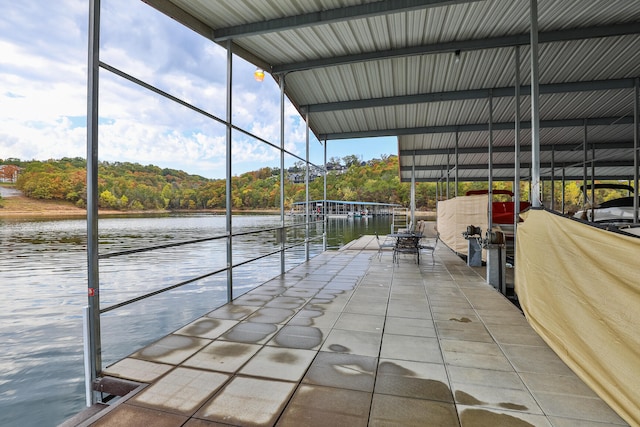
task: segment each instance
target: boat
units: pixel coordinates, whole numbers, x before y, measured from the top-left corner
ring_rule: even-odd
[[[630,195],[600,202],[594,202],[590,200],[588,195],[583,186],[579,189],[583,193],[585,202],[584,208],[576,212],[572,217],[605,226],[609,228],[614,228],[627,233],[636,235],[640,235],[640,224],[634,224],[634,197],[635,191],[633,187],[627,184],[605,183],[596,183],[589,187],[587,191],[591,189],[598,190],[621,190],[626,191]]]
[[[492,201],[492,223],[495,225],[514,225],[514,216],[515,202],[513,201],[514,193],[509,190],[496,189],[491,191],[493,196],[500,195],[507,195],[513,200],[509,201]],[[488,190],[470,190],[465,193],[466,196],[488,194]],[[519,213],[530,207],[530,203],[526,201],[520,201],[519,208],[520,206]]]

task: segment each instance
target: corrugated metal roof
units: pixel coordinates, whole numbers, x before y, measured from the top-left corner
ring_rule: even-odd
[[[514,136],[515,46],[519,46],[521,86],[530,84],[529,0],[446,1],[424,0],[367,1],[351,0],[146,0],[146,2],[216,42],[232,39],[236,53],[285,79],[286,94],[300,111],[310,111],[310,127],[319,138],[346,138],[380,135],[398,135],[402,180],[408,180],[415,153],[418,180],[436,180],[446,175],[447,166],[452,169],[456,135],[460,150],[473,150],[459,155],[460,178],[486,178],[487,154],[478,151],[488,149],[489,89],[492,94],[493,144],[503,150],[494,153],[493,162],[504,166],[513,162]],[[550,146],[564,148],[555,154],[555,161],[563,165],[567,175],[582,174],[584,125],[586,119],[588,144],[597,144],[598,175],[629,177],[633,174],[632,157],[634,81],[640,74],[640,0],[538,0],[541,141],[541,163],[550,162]],[[525,87],[521,97],[522,145],[530,145],[530,96]],[[509,180],[514,169],[499,168],[494,175]],[[550,167],[541,167],[541,171],[548,179]],[[522,162],[531,156],[524,150]]]

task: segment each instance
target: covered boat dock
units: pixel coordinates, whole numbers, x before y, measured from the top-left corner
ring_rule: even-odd
[[[393,215],[394,209],[403,207],[398,204],[358,201],[324,200],[313,200],[308,202],[294,202],[292,212],[294,214],[303,215],[307,214],[307,204],[309,207],[309,212],[313,215],[350,216],[360,216],[364,215],[368,216],[381,215]]]
[[[574,425],[625,424],[557,358],[556,354],[580,363],[614,341],[629,370],[610,365],[590,384],[629,423],[640,423],[640,387],[637,350],[640,340],[630,313],[601,315],[597,308],[608,296],[587,297],[576,306],[594,308],[591,318],[617,322],[625,332],[592,342],[595,335],[577,325],[572,334],[588,343],[580,348],[556,341],[552,352],[528,325],[534,322],[543,332],[547,300],[533,297],[529,321],[446,248],[439,248],[435,265],[403,263],[396,269],[364,250],[322,254],[310,260],[308,215],[305,226],[306,261],[289,271],[284,254],[294,246],[286,242],[284,181],[285,157],[322,169],[309,158],[309,142],[314,137],[326,147],[345,139],[397,135],[401,182],[411,182],[411,211],[415,210],[415,182],[426,181],[442,183],[441,195],[457,195],[457,181],[487,181],[490,201],[494,180],[511,181],[518,201],[521,183],[528,183],[531,206],[554,208],[556,184],[548,192],[542,183],[568,180],[625,179],[638,188],[640,132],[640,49],[640,2],[624,0],[484,0],[349,1],[145,0],[150,6],[226,49],[226,109],[221,118],[100,59],[100,0],[90,0],[87,164],[88,280],[87,339],[87,402],[100,400],[90,387],[105,374],[147,383],[122,404],[110,406],[97,424],[153,424],[152,417],[168,425],[230,425],[291,423],[308,413],[324,422],[329,415],[374,425],[439,423],[456,425],[498,424],[519,425]],[[109,72],[203,116],[223,129],[226,145],[226,234],[227,267],[194,278],[226,273],[228,304],[114,366],[103,368],[101,358],[100,315],[116,307],[100,306],[98,214],[98,101],[100,71]],[[248,233],[232,224],[233,141],[241,135],[277,150],[280,156],[280,246],[258,257],[280,256],[281,276],[245,295],[234,296],[234,269],[254,260],[234,259],[233,242]],[[233,120],[233,65],[240,57],[272,76],[280,91],[280,139],[274,143],[237,126]],[[305,157],[285,148],[285,97],[296,108],[307,125]],[[640,295],[636,273],[615,284],[626,301],[637,301]],[[556,276],[546,275],[550,288],[572,294],[574,282],[556,283]],[[544,269],[545,257],[523,258],[530,270]],[[236,357],[221,359],[212,356],[220,345]],[[589,273],[591,265],[578,258],[578,267]],[[359,403],[343,407],[347,394]],[[546,343],[559,335],[547,330]],[[608,286],[617,272],[606,272]],[[253,395],[250,406],[237,403]],[[489,202],[487,228],[491,228],[491,206]],[[531,275],[529,285],[535,288],[537,276]]]

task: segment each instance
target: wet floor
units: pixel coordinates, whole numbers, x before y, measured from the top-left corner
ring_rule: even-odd
[[[573,373],[532,330],[519,310],[445,247],[436,250],[434,263],[428,256],[418,265],[412,256],[401,257],[395,266],[390,253],[381,255],[364,247],[325,253],[250,292],[107,368],[105,374],[149,384],[135,395],[107,409],[92,425],[232,426],[380,426],[384,425],[423,426],[522,426],[627,425]]]

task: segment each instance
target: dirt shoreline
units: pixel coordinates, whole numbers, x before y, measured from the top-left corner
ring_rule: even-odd
[[[67,217],[73,217],[82,218],[86,217],[86,209],[78,207],[69,202],[32,199],[24,196],[3,197],[0,203],[0,218]],[[176,213],[203,213],[223,215],[227,212],[223,209],[199,210],[152,210],[124,211],[99,209],[99,215],[103,216],[150,215],[158,215]],[[255,214],[279,214],[280,210],[276,210],[258,209],[260,210],[233,210],[234,214],[250,213]]]
[[[86,210],[78,207],[69,202],[42,200],[33,199],[23,196],[12,196],[10,197],[4,197],[1,202],[0,209],[0,218],[4,218],[47,217],[58,217],[62,216],[73,217],[86,217]],[[110,211],[100,211],[100,213],[112,214],[121,212],[108,210]]]

